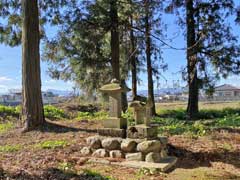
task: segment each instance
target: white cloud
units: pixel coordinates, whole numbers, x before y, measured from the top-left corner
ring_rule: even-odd
[[[0,76],[0,82],[4,82],[14,80],[10,78],[5,76]]]
[[[8,91],[8,87],[4,85],[0,85],[0,93],[4,93]]]
[[[56,83],[57,81],[53,79],[49,79],[51,80],[45,80],[45,83]]]
[[[0,89],[7,89],[7,86],[3,85],[0,85]]]

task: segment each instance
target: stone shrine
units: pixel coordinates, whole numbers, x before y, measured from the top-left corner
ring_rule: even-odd
[[[127,136],[128,138],[139,139],[156,139],[157,137],[158,132],[157,131],[157,127],[152,125],[151,126],[150,120],[151,122],[151,109],[153,105],[152,105],[150,101],[146,101],[148,102],[146,103],[139,101],[133,101],[130,105],[130,107],[133,107],[134,112],[135,126],[132,126],[128,127],[127,132]]]
[[[119,80],[113,79],[110,84],[105,85],[102,87],[100,89],[101,92],[106,93],[109,95],[109,115],[108,119],[104,120],[103,123],[104,128],[103,129],[99,129],[98,132],[101,135],[119,137],[126,137],[127,119],[121,117],[122,108],[121,95],[122,92],[126,92],[130,90],[126,87],[121,87]]]
[[[98,136],[94,136],[86,138],[87,146],[81,149],[81,154],[85,156],[93,156],[87,162],[101,163],[100,158],[109,158],[125,159],[124,161],[116,162],[112,162],[105,159],[102,163],[111,165],[112,164],[126,167],[155,169],[160,171],[165,172],[174,166],[177,162],[177,158],[172,156],[168,156],[168,152],[167,145],[168,141],[167,137],[158,137],[158,127],[151,125],[151,109],[153,105],[150,100],[146,102],[138,101],[133,101],[129,106],[133,108],[134,112],[135,125],[133,126],[127,127],[127,120],[121,117],[122,110],[121,105],[121,93],[130,90],[121,86],[118,80],[112,80],[110,84],[104,85],[100,90],[109,95],[109,118],[103,121],[104,128],[98,130]]]

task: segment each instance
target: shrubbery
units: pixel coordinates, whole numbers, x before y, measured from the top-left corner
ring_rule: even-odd
[[[225,108],[221,110],[213,109],[206,109],[200,110],[199,114],[198,115],[198,119],[208,119],[223,118],[227,116],[234,115],[240,115],[240,108]],[[184,120],[187,118],[186,114],[186,110],[184,109],[177,109],[173,110],[161,110],[159,113],[160,117],[165,118],[172,118],[180,120]]]
[[[97,112],[91,112],[93,113],[89,112],[78,112],[76,119],[79,120],[103,120],[107,118],[108,117],[108,113],[104,111],[101,111]]]
[[[51,105],[47,105],[45,106],[44,107],[44,113],[45,117],[51,119],[51,120],[62,119],[67,118],[67,114],[64,112],[65,111],[61,109]]]
[[[153,122],[159,125],[159,133],[165,135],[178,135],[185,134],[190,135],[194,137],[197,137],[202,136],[214,129],[221,128],[233,128],[240,127],[240,116],[238,115],[229,115],[222,118],[218,118],[210,120],[204,120],[204,119],[196,121],[180,120],[172,118],[165,118],[157,117],[153,118]]]
[[[4,117],[7,116],[19,116],[20,111],[18,106],[16,107],[8,106],[0,105],[0,116]]]

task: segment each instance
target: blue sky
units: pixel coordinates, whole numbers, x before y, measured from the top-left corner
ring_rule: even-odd
[[[21,89],[21,46],[13,48],[5,46],[0,44],[0,93],[6,93],[10,89]],[[165,62],[168,63],[168,70],[163,73],[164,78],[159,81],[160,85],[161,86],[157,87],[157,83],[155,80],[155,88],[160,88],[169,86],[170,88],[173,82],[179,81],[181,85],[185,85],[185,82],[183,82],[181,76],[180,69],[185,66],[186,62],[185,51],[180,51],[169,49],[163,49],[163,57]],[[72,90],[73,82],[66,82],[58,80],[54,80],[49,77],[47,73],[48,66],[45,62],[41,62],[41,70],[42,86],[42,90],[52,89],[65,90]],[[186,43],[182,35],[182,33],[175,24],[175,20],[172,16],[164,16],[164,21],[167,22],[168,28],[167,30],[168,38],[173,37],[179,33],[179,35],[173,41],[168,43],[175,47],[181,48],[185,47]],[[240,87],[240,76],[232,76],[227,79],[219,81],[219,84],[227,83],[235,85]],[[145,90],[147,86],[147,81],[146,74],[141,73],[140,77],[142,81],[139,86],[139,90]],[[240,37],[240,26],[237,26],[233,23],[231,23],[234,32]],[[240,3],[236,0],[236,4],[239,5]],[[51,29],[49,33],[53,33]],[[130,83],[128,82],[128,83],[130,87]]]

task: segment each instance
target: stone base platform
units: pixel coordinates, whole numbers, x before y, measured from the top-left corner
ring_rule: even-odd
[[[178,158],[171,156],[163,158],[159,163],[154,163],[142,161],[126,161],[119,163],[119,165],[127,167],[140,169],[142,168],[153,169],[158,171],[165,172],[172,168],[176,163]]]
[[[128,127],[127,132],[127,138],[136,139],[145,139],[149,140],[152,139],[156,139],[158,135],[158,127],[156,126],[137,125],[133,126]]]
[[[112,117],[108,117],[107,119],[103,121],[103,127],[107,128],[111,128],[126,129],[127,127],[127,119],[120,117],[121,118]]]
[[[125,129],[111,128],[100,128],[102,129],[98,129],[97,131],[100,136],[103,136],[116,137],[126,138],[126,131]]]
[[[145,168],[162,172],[166,172],[172,168],[176,163],[178,158],[170,156],[165,158],[164,158],[158,163],[153,163],[141,161],[130,161],[116,162],[112,162],[108,160],[104,159],[96,158],[91,158],[87,161],[90,163],[97,163],[110,165],[114,165],[126,167],[139,169],[144,168]]]

